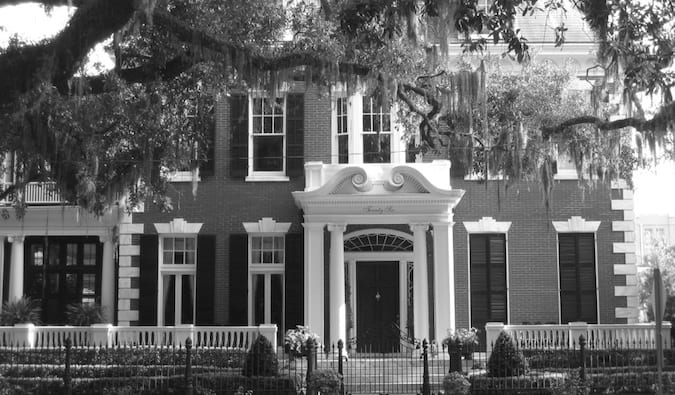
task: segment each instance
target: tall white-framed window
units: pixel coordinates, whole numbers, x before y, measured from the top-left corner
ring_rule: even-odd
[[[280,223],[270,218],[263,218],[257,222],[243,223],[248,235],[248,243],[249,255],[248,270],[249,274],[248,279],[248,321],[249,325],[276,324],[279,328],[284,328],[285,304],[285,257],[286,253],[285,236],[291,223]]]
[[[251,94],[249,98],[249,161],[249,168],[252,172],[252,177],[276,177],[285,175],[286,137],[285,123],[286,111],[286,102],[285,97],[272,98],[259,94]]]
[[[351,95],[335,90],[333,94],[332,107],[332,163],[336,164],[387,163],[406,163],[406,143],[403,138],[403,133],[397,125],[395,116],[396,106],[394,105],[389,109],[384,109],[375,97],[356,94]]]
[[[188,223],[179,218],[165,224],[154,224],[159,235],[158,274],[158,286],[157,321],[158,325],[183,325],[195,323],[196,299],[197,236],[202,224]]]

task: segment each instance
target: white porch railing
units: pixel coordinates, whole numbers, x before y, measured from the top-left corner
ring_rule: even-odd
[[[265,336],[271,343],[275,350],[277,346],[277,325],[243,326],[195,326],[191,325],[179,326],[115,326],[107,324],[99,324],[88,327],[60,326],[36,326],[32,324],[20,324],[12,327],[0,327],[0,346],[24,347],[28,348],[45,347],[61,347],[67,338],[71,338],[74,346],[163,346],[182,345],[187,338],[191,339],[195,347],[211,347],[248,349],[256,338],[261,335]]]
[[[26,185],[23,192],[25,195],[25,204],[60,204],[64,202],[62,198],[56,189],[56,182],[31,182]],[[0,183],[0,190],[3,190],[11,184]],[[0,203],[7,203],[8,199],[0,200]]]
[[[564,348],[571,347],[579,341],[579,336],[583,334],[586,339],[588,349],[629,348],[645,348],[652,349],[656,347],[656,323],[624,324],[588,324],[584,322],[575,322],[564,325],[505,325],[501,323],[490,322],[486,324],[486,338],[488,353],[502,330],[508,332],[521,348],[527,349],[540,348]],[[662,339],[664,348],[671,349],[671,323],[664,321],[662,329]]]

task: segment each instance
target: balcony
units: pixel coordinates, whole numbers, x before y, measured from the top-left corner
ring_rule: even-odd
[[[57,190],[55,182],[32,182],[27,184],[23,192],[25,195],[25,203],[28,205],[58,205],[66,203]],[[0,205],[9,205],[14,200],[14,196],[1,200],[0,201]],[[0,191],[6,188],[11,184],[0,183]]]

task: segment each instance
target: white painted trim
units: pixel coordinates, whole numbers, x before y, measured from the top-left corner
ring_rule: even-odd
[[[245,229],[248,234],[286,234],[291,226],[291,223],[279,222],[270,217],[264,217],[256,222],[246,222],[242,223]]]
[[[346,241],[350,239],[365,235],[378,233],[379,234],[387,234],[399,237],[413,242],[415,240],[411,234],[401,231],[392,229],[382,228],[367,228],[358,230],[345,234],[344,239]]]
[[[191,182],[195,181],[200,182],[201,180],[199,173],[199,168],[196,169],[196,173],[193,177],[193,172],[188,170],[186,171],[176,171],[168,174],[167,177],[168,181],[176,183],[183,182]]]
[[[551,221],[554,227],[558,233],[595,233],[598,231],[601,221],[588,221],[583,218],[579,216],[572,216],[566,221]]]
[[[256,174],[245,177],[245,182],[287,182],[291,179],[287,176],[283,175],[274,173],[256,172]]]
[[[464,221],[463,223],[466,229],[469,234],[476,233],[501,233],[506,234],[509,230],[512,222],[508,221],[503,221],[497,222],[494,218],[490,217],[484,217],[477,221]]]
[[[158,234],[163,235],[171,236],[182,235],[194,235],[198,234],[203,224],[204,223],[189,223],[182,218],[175,218],[168,223],[154,223],[155,228]]]
[[[355,252],[350,252],[344,251],[345,260],[370,261],[398,261],[404,259],[409,261],[413,261],[413,253],[411,252],[394,251],[376,252],[359,251]]]
[[[265,181],[288,181],[288,177],[286,177],[287,167],[287,149],[288,139],[286,127],[287,121],[287,90],[283,91],[283,117],[282,124],[283,133],[274,135],[283,137],[282,158],[282,170],[278,171],[254,171],[254,158],[253,113],[252,101],[259,98],[264,99],[270,99],[270,96],[265,91],[255,90],[257,91],[250,90],[247,96],[248,114],[247,124],[248,126],[247,136],[248,156],[247,160],[248,166],[247,176],[245,182]]]

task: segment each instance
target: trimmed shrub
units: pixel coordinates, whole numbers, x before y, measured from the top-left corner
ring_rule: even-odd
[[[331,369],[318,369],[313,371],[308,381],[307,386],[308,390],[318,391],[323,395],[339,395],[342,381],[342,377],[335,371]]]
[[[247,377],[258,376],[275,376],[278,372],[278,361],[270,341],[265,337],[260,335],[253,343],[248,353],[242,370],[242,374]]]
[[[470,392],[471,384],[466,377],[462,374],[458,372],[452,372],[445,375],[443,379],[443,389],[445,394],[468,395]]]
[[[89,326],[103,322],[103,313],[100,305],[89,303],[73,303],[66,306],[66,310],[65,314],[68,325],[81,326]]]
[[[16,324],[27,323],[32,323],[38,325],[42,322],[40,321],[41,313],[40,302],[27,296],[16,300],[5,302],[0,313],[0,325],[5,326],[12,326]]]
[[[494,377],[520,376],[528,372],[528,364],[521,350],[517,349],[515,343],[510,335],[506,331],[502,331],[495,342],[492,352],[488,361],[487,368],[489,376]]]

